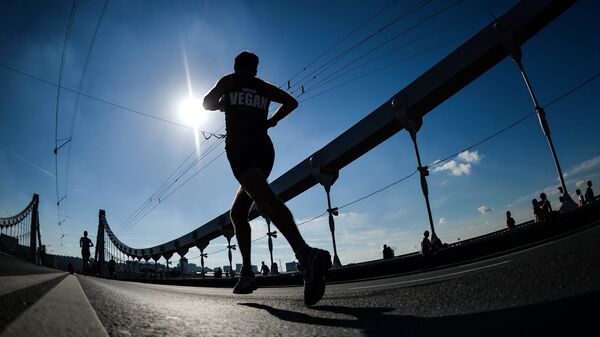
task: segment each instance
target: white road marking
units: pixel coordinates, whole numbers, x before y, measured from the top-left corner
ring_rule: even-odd
[[[75,276],[69,275],[49,291],[34,304],[8,325],[0,335],[0,337],[19,336],[37,337],[58,336],[80,337],[99,336],[105,337],[109,336],[90,304],[84,292]]]
[[[62,276],[67,273],[49,273],[45,274],[33,274],[29,275],[7,276],[0,276],[0,295],[8,294],[19,290],[25,288],[56,278]]]
[[[403,281],[376,285],[349,288],[349,290],[354,290],[374,288],[391,286],[396,285],[426,281],[451,276],[467,273],[475,271],[489,268],[508,263],[512,260],[507,260],[498,263],[470,269],[453,273],[436,276],[429,277],[425,278],[417,279]]]

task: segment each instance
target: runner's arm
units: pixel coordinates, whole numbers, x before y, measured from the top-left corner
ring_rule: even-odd
[[[215,86],[209,92],[204,98],[203,103],[203,107],[207,110],[214,111],[218,110],[222,110],[221,102],[221,98],[224,94],[228,85],[229,81],[227,76],[220,79]]]
[[[268,121],[269,128],[275,126],[277,123],[288,115],[298,107],[298,101],[292,96],[286,92],[268,83],[268,92],[271,100],[278,103],[282,104],[278,109]]]

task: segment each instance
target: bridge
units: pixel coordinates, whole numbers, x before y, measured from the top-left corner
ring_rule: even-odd
[[[385,334],[428,335],[444,334],[494,335],[585,331],[592,326],[592,313],[586,309],[599,298],[598,237],[598,202],[591,202],[585,207],[558,215],[551,221],[519,224],[514,231],[504,230],[442,248],[429,260],[416,252],[385,261],[343,266],[336,250],[335,219],[339,209],[332,207],[330,193],[342,169],[403,129],[408,132],[414,145],[417,167],[431,232],[436,235],[428,193],[427,177],[430,167],[422,164],[418,143],[418,133],[425,115],[507,57],[513,59],[531,96],[533,108],[547,141],[565,197],[569,196],[543,107],[538,101],[521,60],[521,45],[567,9],[574,1],[545,1],[521,2],[490,24],[414,81],[342,134],[272,182],[271,186],[283,201],[289,201],[316,185],[322,185],[328,201],[327,210],[335,267],[328,276],[329,285],[325,299],[313,308],[302,308],[298,275],[280,275],[259,280],[265,287],[251,296],[237,297],[230,294],[231,277],[220,280],[204,277],[191,280],[173,279],[167,270],[162,276],[148,271],[150,258],[156,267],[160,258],[169,262],[176,253],[184,259],[192,247],[199,248],[203,268],[206,249],[214,239],[224,236],[227,241],[227,254],[231,270],[233,265],[234,233],[227,210],[189,233],[152,247],[134,248],[119,239],[109,224],[107,212],[99,209],[95,261],[97,277],[65,274],[42,266],[50,264],[41,247],[40,225],[37,213],[38,196],[18,215],[0,219],[5,250],[34,264],[30,265],[6,255],[1,256],[5,276],[0,279],[3,319],[0,328],[3,335],[185,335],[194,334],[233,335],[238,333],[320,335],[358,335],[377,336]],[[270,228],[270,221],[265,219],[269,227],[268,238],[271,258],[274,233]],[[117,278],[107,269],[108,261],[115,261]],[[251,219],[260,216],[254,209]]]

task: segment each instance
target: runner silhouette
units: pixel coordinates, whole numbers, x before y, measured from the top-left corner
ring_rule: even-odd
[[[88,237],[88,232],[86,231],[85,230],[83,234],[84,236],[80,238],[80,245],[82,254],[83,266],[83,271],[85,275],[87,275],[89,271],[89,259],[91,254],[90,253],[90,247],[94,246],[92,242]]]
[[[235,58],[234,73],[223,76],[205,97],[203,104],[206,110],[220,110],[225,112],[226,132],[226,152],[233,174],[241,185],[233,202],[230,213],[231,219],[234,226],[240,252],[242,256],[242,267],[240,278],[232,291],[237,294],[250,294],[256,289],[255,277],[251,267],[251,229],[248,219],[248,214],[254,201],[260,213],[271,220],[289,242],[299,262],[304,281],[304,299],[307,306],[317,303],[323,296],[325,289],[325,275],[332,264],[330,253],[324,250],[310,247],[304,240],[295,223],[291,212],[270,187],[267,180],[274,163],[274,148],[267,131],[298,107],[298,101],[286,92],[256,77],[259,60],[258,56],[245,50]],[[270,101],[282,104],[272,117],[268,117]]]

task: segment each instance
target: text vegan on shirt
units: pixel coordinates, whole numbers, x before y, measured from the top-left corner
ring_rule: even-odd
[[[231,106],[232,105],[244,106],[262,109],[263,110],[268,110],[269,101],[267,98],[257,94],[255,90],[247,88],[243,88],[241,93],[238,91],[229,93],[229,98]]]

